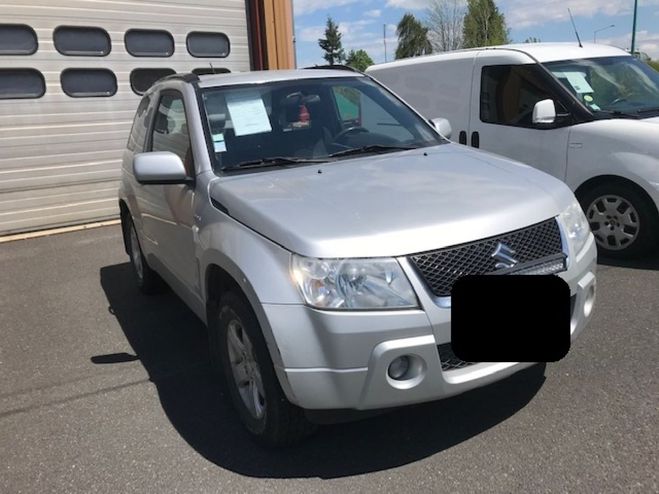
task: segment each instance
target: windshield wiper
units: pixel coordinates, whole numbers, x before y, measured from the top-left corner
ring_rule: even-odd
[[[228,170],[235,169],[242,169],[283,166],[293,164],[320,163],[324,163],[328,161],[324,159],[320,159],[297,157],[291,157],[280,156],[276,157],[262,158],[243,161],[227,168]]]
[[[659,112],[659,107],[652,107],[648,108],[638,109],[636,113],[641,114],[656,112]]]
[[[594,109],[595,113],[604,113],[615,116],[620,116],[632,118],[637,119],[638,117],[638,113],[633,113],[625,112],[618,110],[598,109],[600,110],[595,110]]]
[[[354,155],[377,152],[399,151],[406,150],[419,149],[415,146],[400,146],[378,145],[368,145],[361,147],[348,149],[336,152],[328,155],[328,157],[332,158],[337,157]]]

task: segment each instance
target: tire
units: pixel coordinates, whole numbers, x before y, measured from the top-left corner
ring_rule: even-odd
[[[131,217],[127,217],[124,227],[126,230],[127,246],[132,268],[138,288],[145,294],[149,295],[161,292],[164,285],[164,283],[158,274],[150,268],[142,251],[136,229]]]
[[[610,183],[596,186],[584,192],[579,198],[582,207],[587,217],[597,242],[599,254],[603,256],[616,259],[641,257],[659,246],[659,216],[652,202],[633,186],[622,183]]]
[[[228,291],[221,297],[218,308],[209,324],[210,347],[214,365],[223,376],[233,405],[243,425],[258,442],[270,446],[280,446],[289,445],[299,441],[312,433],[316,427],[307,420],[303,410],[289,402],[285,396],[277,378],[267,346],[256,317],[246,301],[242,297]]]

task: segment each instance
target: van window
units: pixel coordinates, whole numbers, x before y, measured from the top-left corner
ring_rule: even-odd
[[[547,83],[541,70],[533,65],[498,65],[496,66],[487,66],[482,69],[480,103],[480,118],[482,122],[495,124],[526,127],[534,127],[532,123],[532,115],[535,104],[542,100],[551,99],[555,101],[558,113],[565,113],[565,109]]]
[[[161,98],[156,112],[153,127],[151,142],[151,151],[169,151],[179,156],[183,162],[189,176],[194,176],[194,169],[191,145],[188,129],[183,98],[179,93],[165,93]]]

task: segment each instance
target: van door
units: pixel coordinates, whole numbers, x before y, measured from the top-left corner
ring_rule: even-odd
[[[510,56],[493,50],[479,53],[474,68],[469,140],[469,145],[525,163],[548,173],[562,180],[566,179],[567,150],[571,125],[573,121],[560,92],[556,89],[554,80],[537,63],[520,63]],[[544,99],[553,99],[559,117],[554,125],[535,125],[532,121],[532,115],[535,104]]]

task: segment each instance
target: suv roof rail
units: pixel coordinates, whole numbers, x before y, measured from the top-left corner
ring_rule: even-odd
[[[197,74],[191,73],[175,73],[177,74],[172,74],[164,77],[158,80],[157,82],[172,80],[181,80],[189,83],[194,82],[198,82],[199,78]]]
[[[330,70],[342,70],[349,71],[361,74],[362,72],[350,66],[346,65],[315,65],[313,66],[305,67],[304,70],[320,69],[325,70],[329,69]]]

